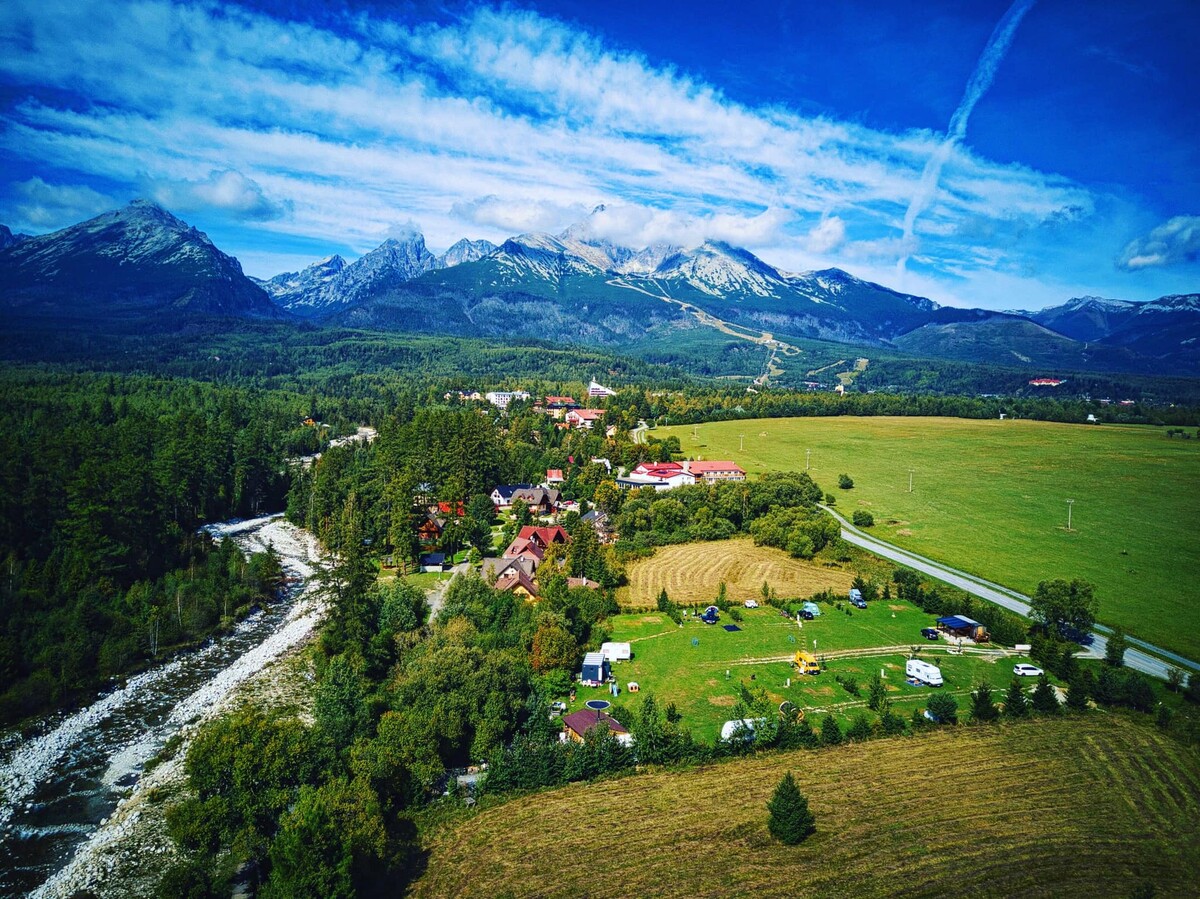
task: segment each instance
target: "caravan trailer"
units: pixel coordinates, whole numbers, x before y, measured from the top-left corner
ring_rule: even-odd
[[[939,687],[944,683],[942,675],[938,667],[922,660],[910,659],[906,663],[906,677],[928,686]]]

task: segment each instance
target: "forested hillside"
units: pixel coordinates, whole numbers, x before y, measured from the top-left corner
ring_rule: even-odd
[[[263,556],[246,561],[232,544],[218,547],[197,530],[201,523],[280,509],[287,484],[284,456],[318,449],[318,431],[302,424],[309,403],[300,397],[198,383],[145,378],[8,372],[2,377],[6,401],[0,412],[6,439],[0,443],[0,542],[5,554],[0,596],[0,722],[8,722],[92,691],[105,680],[163,655],[169,648],[191,642],[229,621],[252,603],[270,599],[279,585],[278,561]]]

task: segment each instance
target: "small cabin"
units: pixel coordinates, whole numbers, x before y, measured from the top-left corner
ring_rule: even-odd
[[[597,686],[604,683],[611,674],[611,666],[609,661],[602,652],[586,653],[582,667],[580,679],[583,684]]]

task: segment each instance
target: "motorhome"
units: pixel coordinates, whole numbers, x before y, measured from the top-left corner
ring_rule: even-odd
[[[909,659],[906,663],[905,673],[908,679],[913,680],[928,686],[939,687],[943,685],[943,678],[939,668],[931,663],[916,659]]]

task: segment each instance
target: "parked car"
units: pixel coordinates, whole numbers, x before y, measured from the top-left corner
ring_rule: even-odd
[[[932,640],[939,640],[940,635],[936,628],[926,627],[921,630],[922,635],[925,639]]]
[[[806,610],[801,610],[798,614],[805,620],[814,620],[815,616],[812,611]]]
[[[745,600],[743,604],[745,608],[751,609],[755,609],[759,607],[759,605],[755,599],[749,599]]]
[[[852,596],[849,600],[850,604],[859,609],[867,609],[867,602],[859,595],[856,596]]]
[[[1013,671],[1014,675],[1026,677],[1038,677],[1045,673],[1042,669],[1032,664],[1024,663],[1015,664]]]

